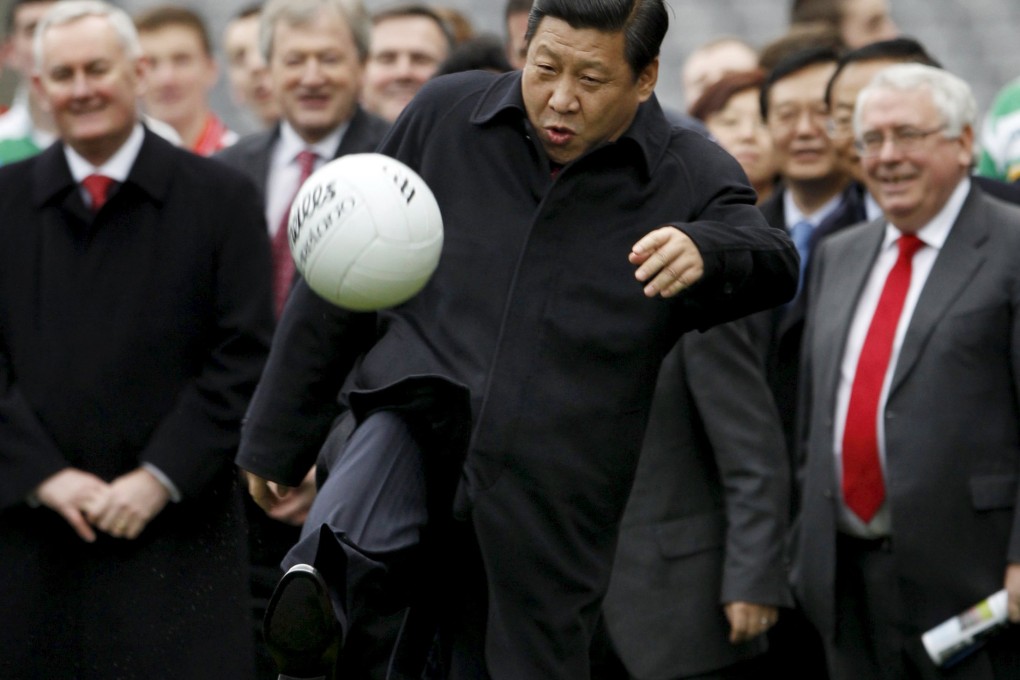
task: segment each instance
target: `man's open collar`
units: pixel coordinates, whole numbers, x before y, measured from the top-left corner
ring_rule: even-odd
[[[635,119],[617,142],[636,145],[647,177],[658,167],[669,145],[670,137],[670,125],[664,115],[654,93],[648,101],[639,106]],[[521,87],[522,71],[514,71],[494,79],[479,101],[470,118],[470,123],[481,126],[489,124],[502,115],[507,115],[522,121],[527,118]]]

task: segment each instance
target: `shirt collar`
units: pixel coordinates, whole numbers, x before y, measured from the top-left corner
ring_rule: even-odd
[[[314,152],[320,159],[331,160],[335,156],[343,137],[349,126],[349,121],[341,124],[327,136],[312,144],[305,142],[287,121],[282,121],[280,127],[279,151],[280,157],[285,163],[289,163],[295,159],[300,152],[307,149]]]
[[[930,222],[917,231],[917,235],[926,245],[937,249],[941,249],[958,217],[964,202],[971,188],[971,180],[965,176],[956,187],[943,207]],[[902,234],[895,226],[887,222],[883,244],[883,249],[891,247]]]
[[[671,133],[671,125],[666,118],[654,93],[649,100],[640,105],[634,119],[629,127],[616,142],[622,145],[630,145],[638,151],[647,176],[651,175],[668,149]],[[518,70],[496,77],[480,99],[470,119],[471,123],[481,126],[490,124],[503,114],[523,122],[528,120],[522,94],[522,72]]]
[[[871,193],[866,191],[864,199],[865,201],[865,209],[867,221],[872,221],[882,216],[883,212],[880,206]]]
[[[796,205],[793,199],[791,190],[787,189],[783,193],[784,215],[787,228],[791,228],[795,225],[803,220],[807,221],[814,227],[818,227],[819,224],[841,204],[845,197],[845,192],[840,192],[834,196],[816,211],[809,215],[805,215]]]
[[[125,143],[104,163],[99,167],[94,166],[68,145],[64,145],[64,153],[73,178],[79,184],[89,174],[99,174],[110,178],[120,183],[125,182],[141,148],[144,138],[144,131],[141,123],[136,123]]]

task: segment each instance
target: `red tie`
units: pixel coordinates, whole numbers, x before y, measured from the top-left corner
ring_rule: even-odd
[[[280,315],[287,299],[294,274],[295,267],[289,246],[287,234],[287,226],[289,221],[290,207],[301,186],[313,172],[317,156],[313,151],[303,150],[296,157],[300,170],[300,178],[290,201],[272,241],[273,279],[274,302],[277,319]]]
[[[911,280],[911,265],[913,256],[924,244],[917,236],[908,234],[900,236],[898,259],[888,275],[861,351],[851,391],[842,444],[843,479],[842,486],[846,505],[867,524],[884,501],[885,491],[879,455],[877,427],[879,403],[892,352],[894,338]]]
[[[94,213],[97,213],[105,203],[108,197],[109,189],[114,181],[112,178],[97,174],[91,174],[82,179],[82,185],[89,194],[91,201],[91,208]]]

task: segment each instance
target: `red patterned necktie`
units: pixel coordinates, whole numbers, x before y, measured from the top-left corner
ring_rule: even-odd
[[[114,181],[112,178],[103,175],[95,174],[90,174],[83,179],[81,183],[90,196],[91,202],[91,208],[94,214],[98,212],[107,200],[109,190]]]
[[[913,256],[924,244],[917,236],[908,234],[900,236],[898,257],[886,280],[864,342],[852,385],[842,444],[843,492],[846,505],[866,523],[870,522],[885,499],[885,489],[879,456],[878,437],[879,404],[892,352],[896,331],[910,284]]]
[[[289,246],[287,234],[287,226],[289,221],[290,207],[301,186],[313,172],[317,156],[313,151],[303,150],[298,154],[296,158],[300,168],[300,177],[291,199],[284,213],[279,226],[272,240],[273,280],[274,308],[278,319],[287,300],[294,273],[295,267]]]

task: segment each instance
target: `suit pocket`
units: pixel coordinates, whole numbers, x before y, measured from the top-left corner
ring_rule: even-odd
[[[713,511],[658,523],[654,528],[656,542],[663,557],[668,558],[678,558],[717,548],[723,545],[726,531],[726,522],[723,513]]]
[[[980,511],[1006,509],[1011,508],[1015,505],[1018,491],[1018,476],[1011,474],[987,475],[971,477],[969,481],[972,503],[975,509]]]

